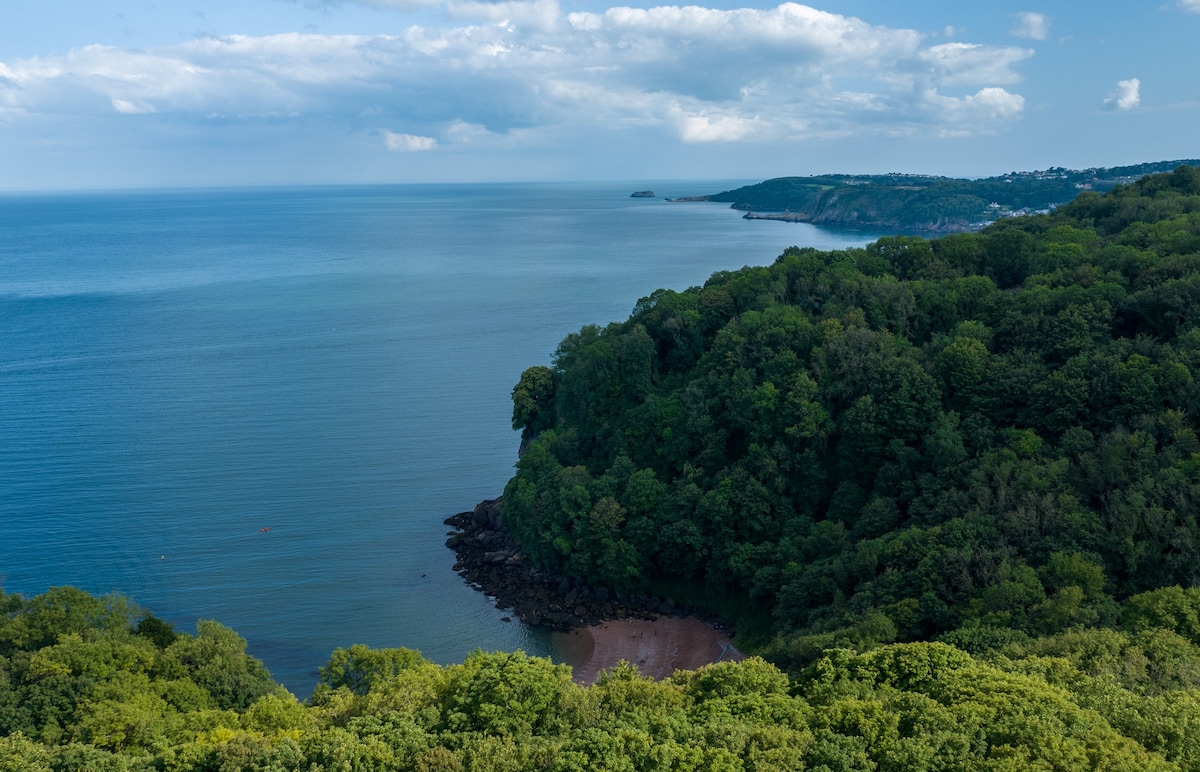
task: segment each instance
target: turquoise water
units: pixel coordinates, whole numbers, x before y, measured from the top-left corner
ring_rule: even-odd
[[[0,197],[0,587],[28,595],[62,584],[127,595],[185,630],[210,617],[236,629],[281,682],[304,698],[333,647],[360,644],[413,647],[440,663],[456,662],[478,647],[554,654],[547,634],[510,621],[454,573],[442,519],[501,492],[517,455],[508,395],[524,367],[546,363],[559,340],[584,324],[620,320],[654,288],[697,285],[714,271],[768,263],[790,244],[831,248],[864,244],[873,234],[825,231],[805,225],[745,221],[722,204],[678,204],[627,197],[639,184],[356,187]],[[694,195],[731,187],[722,182],[654,185],[660,195]]]

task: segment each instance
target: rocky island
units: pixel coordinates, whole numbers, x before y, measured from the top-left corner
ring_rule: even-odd
[[[650,190],[634,191],[630,196],[632,198],[655,198],[655,193]]]

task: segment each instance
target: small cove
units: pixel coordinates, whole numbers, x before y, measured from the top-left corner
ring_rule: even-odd
[[[359,187],[14,196],[0,197],[0,474],[0,588],[29,595],[59,584],[124,594],[187,631],[200,619],[215,619],[237,630],[282,683],[304,698],[332,648],[354,644],[415,647],[440,664],[458,661],[475,648],[555,654],[551,635],[509,620],[455,574],[442,519],[500,493],[515,461],[518,436],[510,427],[509,393],[524,367],[547,363],[558,341],[583,324],[623,320],[639,298],[660,287],[687,288],[717,271],[770,262],[788,245],[834,248],[863,245],[878,235],[747,220],[724,206],[629,198],[629,191],[652,188],[662,196],[713,193],[737,182]]]

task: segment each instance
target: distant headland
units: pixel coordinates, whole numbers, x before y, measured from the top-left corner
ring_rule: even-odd
[[[828,175],[808,177],[782,177],[710,195],[665,199],[671,202],[727,202],[734,209],[746,211],[745,218],[918,233],[947,233],[977,231],[1000,218],[1047,212],[1087,191],[1104,192],[1151,174],[1168,172],[1181,165],[1199,165],[1197,159],[1145,163],[1131,166],[1069,170],[1062,167],[1030,172],[1013,172],[993,178],[971,179],[896,173],[880,175]]]

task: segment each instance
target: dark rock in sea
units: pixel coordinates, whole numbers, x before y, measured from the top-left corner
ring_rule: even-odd
[[[637,198],[654,198],[655,194],[653,191],[647,190],[633,192],[630,197]]]

